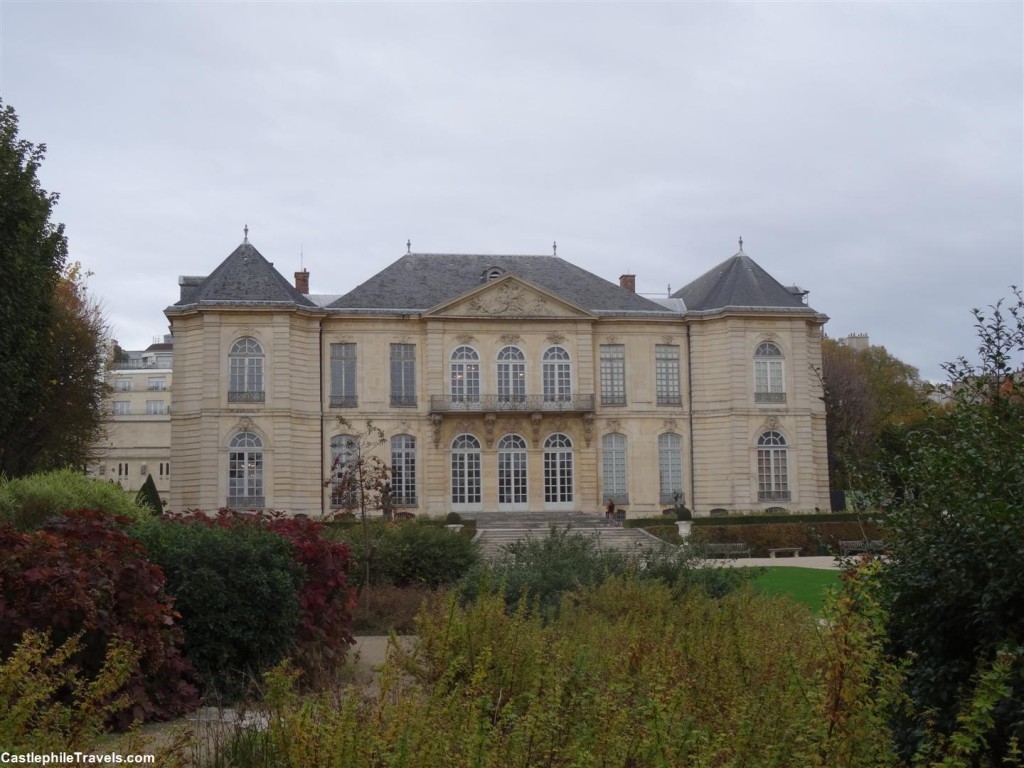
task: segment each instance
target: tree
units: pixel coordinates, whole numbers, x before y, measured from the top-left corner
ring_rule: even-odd
[[[979,341],[979,363],[962,358],[944,365],[954,402],[949,409],[930,414],[924,422],[907,433],[899,450],[884,462],[886,471],[875,476],[878,489],[875,502],[888,508],[884,523],[891,540],[891,559],[880,575],[881,590],[888,607],[890,652],[907,660],[907,692],[915,706],[898,725],[907,754],[921,747],[921,735],[931,723],[940,740],[949,739],[967,710],[984,714],[974,736],[987,761],[975,764],[998,764],[1012,748],[1012,739],[1024,744],[1024,495],[1024,296],[1014,288],[1015,304],[996,303],[988,314],[973,310]],[[1001,669],[998,685],[990,686],[994,669]]]
[[[340,435],[332,440],[332,460],[331,475],[324,484],[331,489],[332,506],[336,506],[345,514],[358,516],[362,525],[364,581],[360,589],[366,596],[365,603],[369,610],[369,589],[373,548],[368,519],[370,510],[383,510],[390,505],[390,486],[391,468],[375,452],[388,442],[383,432],[368,420],[363,431],[357,432],[347,420],[339,417],[339,427],[349,433]]]
[[[822,368],[820,372],[826,408],[826,426],[831,487],[838,489],[856,489],[861,485],[859,480],[872,457],[878,442],[888,430],[914,423],[923,417],[927,409],[923,386],[916,368],[899,360],[881,346],[871,346],[863,351],[844,346],[825,338],[822,348]]]
[[[99,378],[103,362],[105,330],[101,310],[87,295],[80,265],[67,265],[67,243],[62,224],[53,224],[50,218],[59,195],[42,190],[36,174],[45,154],[45,145],[35,145],[18,137],[18,119],[12,107],[0,105],[0,472],[16,477],[36,471],[85,464],[102,424],[101,410],[104,387]]]

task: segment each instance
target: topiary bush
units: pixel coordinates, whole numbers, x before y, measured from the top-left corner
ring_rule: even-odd
[[[291,543],[261,525],[245,523],[226,514],[210,520],[200,513],[168,519],[152,519],[136,525],[132,531],[167,576],[167,591],[173,595],[185,634],[184,651],[203,676],[207,698],[233,699],[244,693],[247,684],[259,676],[260,670],[281,660],[291,648],[299,625],[301,612],[298,594],[304,576],[293,558]]]
[[[114,483],[88,477],[81,473],[71,470],[59,470],[31,475],[11,480],[0,479],[0,519],[23,531],[38,530],[50,519],[57,517],[65,510],[86,509],[101,510],[111,516],[121,516],[131,520],[139,520],[147,514],[121,487]]]
[[[60,645],[80,634],[80,645],[70,660],[89,679],[98,676],[114,639],[129,642],[139,655],[139,661],[125,688],[132,706],[118,714],[115,726],[126,726],[133,721],[173,718],[198,706],[196,670],[182,657],[183,636],[159,567],[147,561],[144,549],[114,524],[126,524],[125,520],[114,521],[98,510],[78,510],[66,512],[37,533],[21,533],[8,526],[0,526],[0,657],[7,657],[28,631],[50,632],[53,643]]]

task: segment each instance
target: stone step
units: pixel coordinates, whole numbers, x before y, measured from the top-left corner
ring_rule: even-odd
[[[641,548],[650,549],[673,546],[640,529],[608,527],[602,523],[598,526],[582,527],[568,527],[574,533],[596,538],[599,548],[625,552],[634,552]],[[498,555],[504,546],[525,538],[546,536],[550,526],[543,528],[495,528],[487,527],[481,528],[479,519],[476,540],[480,547],[482,556],[490,560]]]

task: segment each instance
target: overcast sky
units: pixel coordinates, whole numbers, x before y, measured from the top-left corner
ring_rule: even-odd
[[[20,115],[21,137],[48,146],[41,184],[62,196],[54,218],[65,224],[71,255],[93,273],[89,287],[104,303],[115,337],[127,348],[143,348],[168,327],[161,310],[178,299],[178,275],[209,273],[240,243],[247,223],[251,242],[288,277],[304,263],[314,293],[345,293],[402,255],[410,238],[415,252],[549,254],[557,240],[559,256],[614,282],[622,272],[636,272],[638,292],[665,296],[736,252],[740,235],[746,252],[779,281],[808,288],[810,305],[830,316],[829,336],[863,332],[932,379],[943,379],[939,363],[976,350],[970,308],[988,306],[1024,279],[1024,3],[400,3],[103,3],[0,0],[0,96]]]

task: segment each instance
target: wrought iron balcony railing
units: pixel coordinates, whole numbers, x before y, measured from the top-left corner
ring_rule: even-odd
[[[252,509],[262,509],[265,505],[265,496],[228,496],[226,506],[237,511],[242,511]]]
[[[594,410],[595,396],[590,394],[552,395],[534,394],[514,395],[432,395],[430,399],[430,412],[435,413],[495,412],[535,412],[539,411],[580,412],[589,412]]]
[[[357,395],[332,395],[330,397],[330,407],[335,408],[353,408],[358,406]]]
[[[758,491],[758,501],[765,502],[771,502],[776,501],[787,502],[791,500],[791,493],[787,490],[774,490],[770,491]]]
[[[786,392],[755,392],[755,403],[786,403]]]
[[[265,391],[228,391],[228,402],[256,402],[261,403],[265,401]]]

